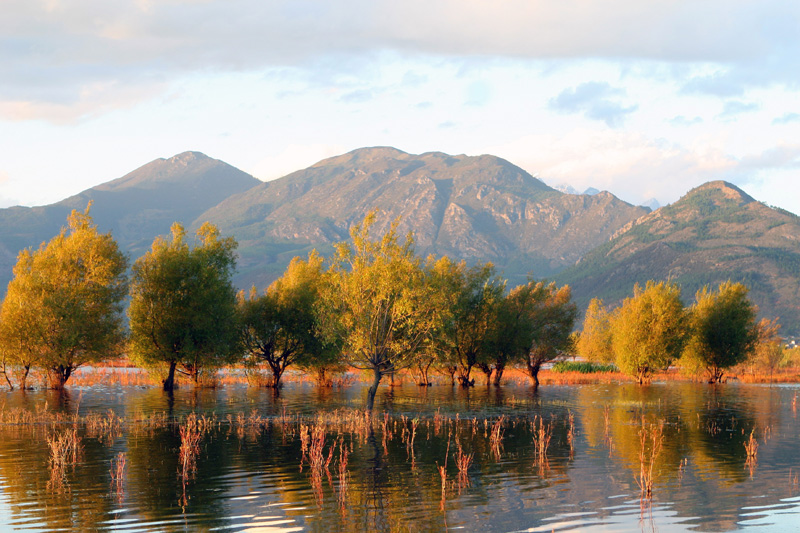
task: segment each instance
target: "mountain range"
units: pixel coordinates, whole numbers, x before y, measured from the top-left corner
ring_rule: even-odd
[[[223,162],[196,152],[186,152],[167,159],[158,159],[124,176],[51,205],[0,209],[0,283],[7,285],[19,249],[36,246],[57,234],[71,209],[83,209],[92,200],[91,212],[100,231],[110,231],[133,260],[144,252],[157,235],[166,234],[175,220],[192,229],[209,220],[239,241],[239,263],[235,282],[239,287],[264,286],[282,273],[291,258],[315,248],[327,254],[335,243],[349,238],[349,229],[375,207],[379,210],[375,233],[380,233],[398,218],[400,232],[414,231],[417,253],[447,255],[470,262],[491,260],[512,286],[525,280],[528,274],[570,284],[580,305],[597,295],[612,304],[631,292],[633,283],[668,277],[682,284],[687,303],[698,286],[726,279],[746,281],[764,316],[780,316],[786,333],[800,330],[800,220],[793,214],[758,203],[733,185],[714,181],[692,191],[675,203],[658,209],[631,205],[604,191],[589,190],[584,194],[571,194],[556,190],[506,160],[488,155],[474,157],[431,152],[415,156],[390,147],[363,148],[322,161],[274,181],[263,182]]]

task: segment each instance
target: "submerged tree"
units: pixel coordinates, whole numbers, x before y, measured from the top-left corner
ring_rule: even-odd
[[[72,211],[68,218],[68,224],[58,235],[35,251],[27,250],[20,252],[0,315],[0,350],[7,359],[22,368],[20,385],[24,388],[28,370],[32,364],[46,370],[52,388],[63,388],[75,369],[86,363],[98,361],[119,354],[124,338],[122,323],[122,304],[126,291],[126,260],[111,235],[99,233],[89,214],[91,203],[83,213]]]
[[[239,346],[236,325],[236,292],[231,281],[235,260],[234,252],[236,245],[234,238],[220,238],[218,228],[206,222],[197,232],[197,243],[192,248],[186,243],[184,227],[176,222],[171,228],[171,239],[157,238],[148,252],[134,263],[130,294],[131,300],[129,309],[131,344],[131,356],[139,363],[148,366],[166,364],[168,373],[162,384],[165,391],[173,391],[176,371],[186,374],[197,383],[203,369],[222,365],[238,355]]]
[[[475,382],[470,377],[472,367],[479,366],[487,375],[487,381],[491,373],[490,344],[490,334],[496,319],[497,306],[502,299],[505,285],[496,274],[492,264],[488,263],[467,267],[465,262],[455,263],[446,256],[432,264],[428,274],[437,294],[437,305],[439,309],[435,342],[439,343],[438,351],[443,359],[457,367],[459,383],[463,386],[471,386]]]
[[[744,284],[727,281],[719,285],[717,291],[713,292],[706,286],[697,292],[696,301],[690,310],[691,334],[684,356],[689,364],[693,362],[705,368],[710,383],[720,382],[726,369],[745,361],[755,350],[758,342],[759,332],[755,321],[756,309],[748,298],[748,289]]]
[[[640,384],[650,380],[653,371],[665,369],[680,356],[686,340],[687,317],[681,299],[679,287],[673,283],[648,281],[645,288],[635,285],[633,297],[625,299],[621,307],[614,312],[611,322],[613,350],[616,356],[616,362],[621,371],[636,378]]]
[[[572,302],[570,286],[566,285],[559,288],[554,283],[546,284],[539,282],[534,285],[531,291],[532,295],[530,308],[528,312],[532,341],[527,356],[526,364],[529,374],[534,386],[539,386],[538,375],[542,365],[567,352],[572,346],[571,332],[577,317],[577,306]]]
[[[240,333],[243,345],[247,353],[247,361],[252,364],[266,363],[271,370],[272,380],[269,385],[276,388],[280,387],[281,376],[290,365],[299,365],[308,369],[323,368],[335,362],[336,354],[322,336],[317,309],[323,281],[322,257],[313,251],[306,262],[297,257],[292,260],[283,276],[271,284],[262,296],[257,295],[254,287],[249,298],[240,293],[238,304]]]
[[[372,411],[377,390],[383,376],[412,365],[416,354],[431,329],[433,310],[431,303],[432,293],[423,271],[420,260],[413,252],[413,239],[410,234],[403,242],[396,236],[397,221],[379,240],[373,240],[370,233],[376,217],[374,211],[351,230],[352,243],[338,243],[329,272],[329,283],[326,283],[324,320],[329,337],[336,338],[341,345],[343,359],[353,367],[373,372],[373,381],[368,391],[366,409]]]

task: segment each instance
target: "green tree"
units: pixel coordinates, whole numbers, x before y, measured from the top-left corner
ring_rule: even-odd
[[[589,303],[583,323],[583,327],[576,344],[577,351],[580,356],[590,361],[605,363],[613,362],[614,358],[612,347],[611,317],[602,300],[594,297]]]
[[[577,306],[572,302],[571,290],[568,285],[557,287],[554,283],[546,284],[538,281],[532,288],[531,304],[528,309],[526,320],[529,324],[527,328],[532,339],[527,356],[526,365],[534,387],[539,385],[538,374],[543,363],[548,362],[565,353],[572,348],[572,339],[571,334],[577,315]]]
[[[266,363],[273,374],[270,386],[278,388],[284,371],[291,365],[299,365],[309,369],[328,366],[336,361],[336,351],[325,342],[320,327],[317,310],[324,275],[322,257],[313,251],[306,262],[296,256],[290,263],[284,275],[269,286],[263,295],[257,295],[254,287],[248,298],[241,292],[238,303],[240,333],[247,356],[247,361],[253,364]]]
[[[705,368],[710,383],[720,382],[726,369],[743,362],[755,351],[758,341],[759,332],[756,323],[756,308],[748,298],[748,289],[744,284],[728,281],[720,284],[715,292],[710,290],[707,285],[696,293],[696,301],[690,310],[691,324],[691,336],[683,355],[688,365],[695,364]]]
[[[232,238],[220,238],[218,228],[207,222],[197,230],[197,241],[192,248],[186,241],[185,231],[181,224],[176,223],[172,226],[170,239],[156,238],[148,252],[134,263],[130,294],[131,300],[128,312],[130,320],[130,348],[132,359],[145,366],[166,365],[167,370],[163,385],[165,391],[173,391],[176,370],[191,377],[197,384],[202,371],[209,367],[214,368],[232,360],[239,355],[240,346],[236,326],[236,292],[230,280],[234,269],[236,241]]]
[[[68,218],[68,224],[58,235],[35,251],[27,250],[20,252],[0,315],[0,350],[6,358],[22,367],[21,384],[24,388],[28,369],[33,365],[43,368],[48,374],[51,387],[61,389],[78,366],[118,355],[123,344],[122,309],[127,283],[126,277],[127,261],[110,234],[99,234],[89,214],[91,203],[83,213],[72,211]]]
[[[439,312],[437,323],[436,340],[440,345],[439,350],[445,361],[453,362],[458,368],[458,381],[464,387],[474,385],[474,380],[470,378],[472,368],[479,365],[487,376],[487,381],[491,373],[490,336],[499,303],[502,299],[505,285],[495,273],[494,267],[491,263],[479,264],[468,268],[465,262],[455,263],[446,256],[435,262],[429,273],[432,283],[438,292],[437,297]]]
[[[633,297],[625,299],[621,307],[614,312],[611,320],[612,340],[612,347],[616,357],[616,362],[621,371],[636,378],[640,384],[650,380],[653,371],[667,368],[681,353],[686,341],[687,316],[681,301],[680,288],[673,283],[648,281],[644,290],[637,284],[634,289]]]
[[[413,252],[413,239],[410,234],[402,243],[396,234],[397,222],[378,240],[373,240],[369,232],[375,220],[374,210],[359,224],[351,229],[352,244],[338,243],[329,271],[329,283],[326,282],[324,324],[329,336],[339,340],[344,361],[355,368],[373,371],[373,382],[368,391],[366,407],[371,413],[378,387],[383,376],[414,364],[417,352],[431,330],[433,319],[432,292],[423,271],[420,260]]]

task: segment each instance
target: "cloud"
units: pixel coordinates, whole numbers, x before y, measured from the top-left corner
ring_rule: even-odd
[[[674,125],[679,126],[690,126],[704,122],[702,118],[698,116],[692,118],[688,118],[682,115],[680,115],[671,119],[669,122]]]
[[[791,112],[785,114],[780,117],[775,118],[772,122],[773,125],[780,125],[792,123],[796,122],[800,122],[800,113]]]
[[[723,179],[749,189],[764,182],[763,176],[775,173],[791,173],[800,166],[800,145],[779,146],[741,157],[735,157],[714,144],[700,142],[687,145],[667,142],[642,135],[614,130],[599,131],[580,129],[563,136],[543,135],[527,136],[504,145],[492,147],[489,152],[505,158],[537,175],[549,185],[568,184],[579,191],[591,187],[609,191],[625,200],[638,205],[654,197],[663,205],[674,201],[691,189],[708,181]],[[784,191],[783,205],[794,212],[800,211],[798,184]]]
[[[723,109],[719,116],[722,118],[730,118],[743,113],[756,111],[760,109],[760,105],[756,103],[736,101],[729,101],[724,104]]]
[[[567,89],[563,91],[549,102],[550,107],[558,111],[570,113],[582,113],[589,119],[604,121],[609,127],[615,127],[621,125],[625,117],[637,109],[636,105],[626,107],[619,103],[612,100],[611,98],[625,95],[625,90],[611,87],[607,82],[585,82],[572,89]]]
[[[747,86],[800,85],[800,42],[796,29],[800,24],[800,3],[781,0],[727,0],[652,2],[560,0],[504,0],[496,3],[479,0],[344,0],[334,3],[324,0],[146,0],[129,1],[87,0],[79,2],[4,0],[0,28],[0,102],[28,102],[33,108],[46,103],[61,121],[64,115],[82,116],[120,106],[106,98],[91,110],[92,99],[81,98],[88,86],[117,87],[110,95],[124,87],[162,87],[179,78],[197,73],[256,71],[287,67],[312,70],[319,76],[329,76],[345,69],[363,69],[389,52],[407,56],[477,59],[498,57],[516,60],[576,60],[597,59],[615,62],[634,60],[717,66],[712,74],[702,73],[688,80],[686,89],[728,96],[741,95]],[[624,110],[613,107],[597,112],[602,116],[618,116]],[[30,116],[48,116],[47,108],[42,107]],[[66,107],[80,107],[80,112],[65,113]],[[148,91],[141,90],[140,99],[147,98]]]

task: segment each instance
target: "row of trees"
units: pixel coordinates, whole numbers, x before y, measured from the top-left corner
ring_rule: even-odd
[[[725,370],[744,362],[759,350],[772,354],[780,349],[777,323],[765,320],[756,324],[757,310],[748,298],[748,288],[742,284],[728,281],[720,284],[715,291],[705,287],[697,292],[694,304],[686,309],[682,303],[680,288],[674,283],[663,281],[658,283],[649,281],[644,288],[636,285],[633,296],[624,300],[621,306],[613,310],[606,309],[601,300],[593,299],[587,310],[583,329],[576,344],[578,353],[587,359],[600,362],[614,362],[624,372],[635,377],[642,383],[650,379],[654,371],[666,369],[675,362],[690,372],[705,371],[710,383],[719,382],[723,377]]]
[[[295,257],[282,277],[262,292],[236,293],[231,280],[234,273],[236,241],[222,237],[211,223],[202,226],[191,244],[182,225],[174,224],[169,237],[156,239],[148,252],[134,263],[128,280],[126,260],[109,234],[98,234],[87,209],[84,213],[73,212],[61,234],[37,250],[21,252],[0,313],[0,354],[8,386],[13,386],[6,365],[13,365],[19,372],[21,387],[33,365],[47,370],[52,387],[62,388],[78,366],[126,353],[139,364],[164,370],[164,390],[173,389],[177,372],[198,380],[204,371],[243,361],[247,367],[267,365],[272,373],[271,386],[278,387],[285,369],[293,365],[322,375],[344,365],[373,372],[367,405],[370,409],[382,377],[407,367],[416,372],[420,384],[429,384],[428,370],[435,365],[464,386],[475,384],[471,374],[476,367],[498,383],[507,364],[525,363],[534,382],[542,363],[566,352],[577,313],[569,288],[533,281],[508,291],[490,263],[469,267],[445,257],[423,260],[414,253],[412,236],[398,237],[395,224],[379,239],[369,234],[376,217],[374,212],[351,231],[352,242],[340,243],[327,261],[314,252],[305,260]],[[129,296],[128,329],[124,328],[123,301]]]

